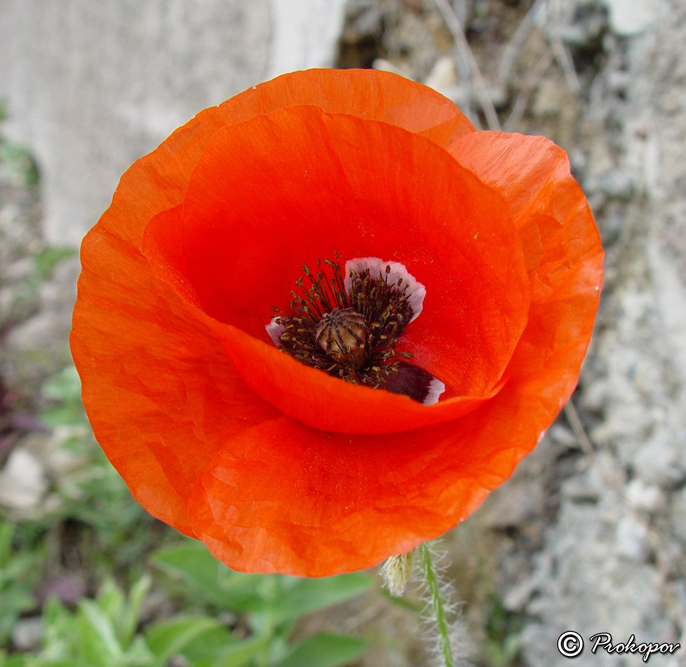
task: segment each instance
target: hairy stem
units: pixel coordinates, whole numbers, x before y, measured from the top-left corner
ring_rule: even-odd
[[[444,602],[441,595],[438,577],[434,568],[430,551],[426,544],[422,544],[418,549],[420,557],[420,565],[423,572],[429,594],[435,617],[440,639],[440,646],[445,665],[445,667],[455,667],[450,640],[448,622]]]

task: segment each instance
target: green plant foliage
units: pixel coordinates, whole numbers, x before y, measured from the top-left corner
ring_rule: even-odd
[[[486,626],[487,640],[484,649],[484,656],[492,667],[511,667],[516,664],[520,649],[521,619],[513,612],[506,610],[498,597],[493,592],[489,597],[489,613]]]
[[[188,541],[180,545],[158,551],[153,557],[153,561],[163,567],[181,575],[221,607],[244,612],[257,612],[269,609],[276,624],[346,601],[368,590],[372,582],[367,575],[357,573],[318,579],[310,579],[272,575],[255,575],[233,572],[214,558],[201,543]]]
[[[342,635],[319,635],[304,641],[294,647],[287,641],[298,618],[348,600],[368,590],[373,582],[369,576],[357,573],[318,579],[308,579],[276,575],[255,575],[233,572],[218,561],[199,542],[187,541],[179,545],[158,551],[152,558],[153,562],[169,572],[180,576],[205,596],[208,601],[220,608],[245,613],[252,636],[226,649],[216,657],[217,662],[206,664],[233,667],[244,665],[273,666],[303,664],[328,666],[343,665],[364,650],[365,641]],[[300,655],[313,662],[296,662]]]
[[[47,279],[55,268],[62,260],[76,255],[76,249],[69,247],[47,246],[35,255],[33,259],[36,269],[43,280]]]
[[[31,154],[25,147],[12,143],[0,139],[0,179],[13,185],[19,187],[27,187],[36,186],[39,181],[39,174],[37,166]]]
[[[146,630],[145,636],[148,646],[155,657],[154,667],[165,667],[174,656],[183,655],[194,664],[208,659],[231,646],[237,642],[232,633],[217,620],[205,616],[191,617],[178,616],[151,626]]]
[[[40,558],[40,554],[33,552],[14,553],[12,546],[14,527],[8,522],[0,521],[0,647],[5,645],[9,638],[13,627],[20,615],[35,608],[36,602],[31,592],[36,579],[36,566]]]
[[[29,667],[29,657],[25,655],[21,654],[17,654],[9,655],[5,652],[0,649],[0,667]]]
[[[44,650],[28,663],[31,667],[127,667],[152,665],[154,658],[143,637],[135,632],[139,622],[140,606],[150,584],[149,580],[141,579],[133,588],[128,598],[113,584],[106,584],[95,601],[84,599],[79,602],[77,610],[73,612],[55,600],[49,600],[45,607],[43,616],[46,629]]]
[[[256,575],[252,578],[256,583],[271,584],[253,587],[254,603],[250,607],[261,610],[248,615],[247,620],[252,631],[245,636],[208,615],[178,616],[150,624],[141,632],[141,609],[151,584],[150,577],[141,577],[127,596],[113,582],[106,582],[95,600],[82,599],[74,612],[52,598],[44,608],[45,639],[42,651],[36,656],[25,655],[16,660],[0,653],[0,667],[20,666],[37,667],[165,667],[175,660],[192,667],[336,667],[345,665],[363,652],[366,644],[363,640],[343,635],[321,634],[307,638],[294,645],[288,640],[298,613],[290,613],[287,620],[269,604],[272,599],[283,601],[300,588],[291,581],[286,587],[279,585],[291,578],[273,576],[265,577]],[[316,587],[308,586],[308,594],[298,593],[301,599],[313,597],[306,607],[319,609],[329,606],[331,600],[341,601],[360,593],[362,576],[356,576],[345,585],[347,577],[307,581],[324,582],[321,597],[315,603]],[[336,579],[343,579],[335,589],[330,584]],[[162,556],[171,554],[173,550],[166,550]]]
[[[278,664],[278,667],[301,667],[305,665],[309,667],[337,667],[345,665],[360,655],[364,650],[366,645],[364,641],[349,636],[323,633],[306,639],[296,645],[288,656]]]
[[[41,415],[43,422],[63,435],[58,447],[83,462],[79,468],[60,480],[56,490],[63,502],[59,518],[75,520],[89,529],[88,543],[92,553],[95,567],[111,574],[112,570],[140,566],[152,546],[150,541],[175,534],[148,515],[132,497],[125,484],[95,441],[82,406],[80,380],[74,366],[69,366],[44,384],[41,391],[43,398],[51,404]]]

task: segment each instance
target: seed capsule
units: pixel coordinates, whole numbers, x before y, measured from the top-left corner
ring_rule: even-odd
[[[315,339],[324,352],[335,361],[359,368],[365,363],[367,356],[365,347],[367,338],[367,325],[365,317],[351,308],[337,308],[324,315],[315,329]]]

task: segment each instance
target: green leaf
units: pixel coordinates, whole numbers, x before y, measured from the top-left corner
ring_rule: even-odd
[[[224,627],[219,627],[205,633],[189,643],[183,650],[183,654],[192,664],[208,657],[212,659],[228,646],[233,644],[238,641],[228,629]]]
[[[146,596],[151,587],[152,581],[150,577],[146,575],[140,578],[132,588],[129,594],[128,603],[123,611],[120,621],[119,628],[119,637],[123,646],[128,646],[134,638],[139,623],[142,606]]]
[[[31,656],[24,654],[14,654],[8,657],[4,652],[0,651],[0,667],[27,667],[31,664],[30,661]]]
[[[34,261],[36,268],[43,279],[48,278],[56,265],[66,258],[76,255],[76,249],[69,247],[49,246],[44,248],[34,256]]]
[[[373,585],[372,579],[367,575],[359,573],[354,573],[339,576],[317,579],[295,579],[295,583],[282,592],[282,596],[273,604],[273,612],[278,622],[294,618],[341,603],[363,593]]]
[[[187,542],[180,545],[158,551],[152,556],[152,560],[163,567],[181,574],[186,580],[210,598],[223,607],[238,611],[256,611],[266,608],[266,603],[260,592],[266,577],[233,572],[213,557],[203,544],[195,542]]]
[[[3,569],[7,567],[10,561],[12,541],[13,527],[9,522],[2,522],[0,525],[0,569]]]
[[[212,597],[216,597],[216,591],[219,578],[219,569],[220,563],[203,547],[194,543],[188,542],[182,544],[157,551],[152,555],[152,561],[164,567],[180,574],[204,592]]]
[[[118,641],[114,627],[106,612],[91,600],[84,599],[79,604],[79,623],[81,631],[81,649],[87,662],[92,663],[94,667],[104,667],[121,662],[123,651]]]
[[[309,667],[341,667],[358,657],[365,649],[367,645],[365,641],[352,637],[344,635],[328,634],[322,633],[306,639],[296,645],[287,658],[279,663],[277,667],[301,667],[305,665]]]
[[[146,639],[148,646],[157,659],[155,665],[166,665],[172,656],[184,653],[187,648],[217,630],[223,630],[226,635],[226,643],[232,642],[234,637],[217,621],[207,617],[199,617],[195,618],[173,618],[169,620],[155,625],[149,628],[146,633]]]
[[[223,651],[217,656],[212,664],[212,667],[243,667],[249,664],[256,655],[264,650],[268,645],[270,640],[270,636],[257,636],[237,643]]]
[[[124,656],[124,664],[133,666],[150,667],[154,659],[154,657],[142,636],[135,636],[130,644]]]
[[[30,575],[35,567],[37,558],[35,554],[31,553],[19,553],[11,555],[6,565],[0,569],[0,585],[8,583],[12,584],[16,584],[20,578]]]
[[[118,624],[123,615],[126,603],[126,599],[122,590],[111,580],[107,580],[101,587],[96,598],[97,605],[106,615],[112,627],[116,630]]]

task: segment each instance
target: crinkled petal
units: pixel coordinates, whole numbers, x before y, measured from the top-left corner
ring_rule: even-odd
[[[217,557],[234,569],[250,572],[279,572],[302,576],[325,576],[366,568],[394,554],[405,552],[452,526],[481,502],[487,493],[483,480],[473,474],[476,467],[488,465],[485,460],[468,464],[478,454],[454,441],[451,447],[435,436],[436,427],[425,432],[380,436],[351,436],[323,433],[284,416],[245,431],[218,454],[188,499],[194,531]]]
[[[532,288],[531,305],[527,327],[508,370],[508,374],[536,376],[539,382],[554,370],[557,389],[541,390],[556,413],[568,398],[577,382],[580,366],[589,343],[602,287],[604,255],[598,230],[587,202],[578,184],[572,177],[566,153],[546,138],[491,132],[480,132],[454,142],[448,149],[461,163],[501,193],[510,205],[515,225],[519,231]]]
[[[188,305],[156,277],[145,258],[116,236],[95,228],[82,243],[82,271],[70,342],[73,355],[82,380],[84,405],[98,441],[137,499],[150,513],[188,534],[192,534],[186,511],[186,497],[203,468],[235,433],[273,415],[274,410],[248,388],[227,358],[219,342]]]

